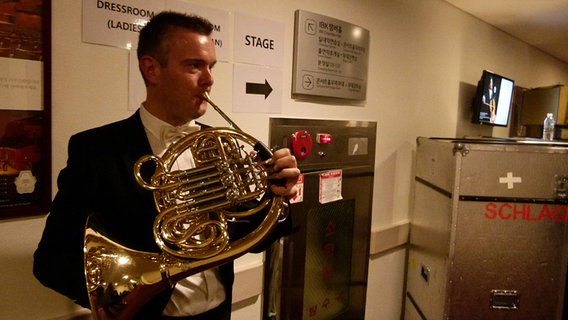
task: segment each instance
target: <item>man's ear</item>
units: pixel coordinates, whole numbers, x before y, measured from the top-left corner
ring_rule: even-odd
[[[139,68],[145,79],[148,84],[155,84],[159,75],[160,69],[160,65],[158,61],[154,58],[150,56],[142,56],[139,60]]]

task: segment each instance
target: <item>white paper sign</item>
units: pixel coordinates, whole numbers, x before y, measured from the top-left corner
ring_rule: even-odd
[[[15,110],[43,110],[43,90],[42,86],[43,82],[43,63],[40,61],[27,60],[23,59],[0,58],[0,109]]]
[[[254,64],[277,67],[282,67],[283,60],[285,24],[265,19],[239,13],[235,13],[235,38],[234,43],[235,47],[234,58],[235,62]]]
[[[322,204],[342,199],[342,170],[333,170],[320,174],[319,193],[319,202]]]
[[[166,9],[191,14],[196,14],[209,20],[214,25],[214,29],[211,36],[215,46],[218,61],[230,61],[233,42],[231,21],[230,18],[231,13],[229,11],[216,9],[191,3],[184,2],[173,0],[166,0]]]
[[[292,204],[296,203],[300,203],[304,201],[304,176],[305,175],[301,174],[298,179],[296,186],[298,190],[298,191],[295,196],[290,199],[290,203]]]
[[[197,14],[209,20],[215,26],[211,36],[214,43],[218,61],[228,61],[231,59],[232,45],[232,40],[230,12],[225,10],[220,10],[181,1],[171,0],[166,0],[165,5],[166,9],[189,14]],[[129,95],[128,110],[136,110],[145,98],[145,85],[139,71],[136,51],[137,37],[129,56]]]
[[[253,65],[234,64],[233,87],[233,112],[266,113],[280,113],[282,108],[281,104],[282,100],[282,71],[278,68],[271,68]]]
[[[137,42],[139,31],[154,15],[164,10],[165,6],[164,0],[147,1],[127,0],[116,0],[112,1],[94,0],[83,0],[83,41],[85,42],[119,47],[129,49]]]

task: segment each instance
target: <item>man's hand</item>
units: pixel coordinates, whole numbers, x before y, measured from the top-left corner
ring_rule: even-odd
[[[300,175],[300,171],[297,167],[296,159],[287,148],[283,148],[274,152],[271,161],[273,165],[273,178],[285,181],[285,183],[273,184],[270,186],[271,190],[274,194],[289,198],[293,197],[297,192],[296,184]]]

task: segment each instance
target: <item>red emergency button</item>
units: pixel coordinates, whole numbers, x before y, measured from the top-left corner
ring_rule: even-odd
[[[291,145],[293,154],[297,159],[302,160],[307,158],[311,151],[312,147],[312,140],[311,136],[308,132],[304,130],[300,130],[292,134]]]
[[[331,134],[322,133],[318,133],[317,136],[317,143],[322,144],[331,144],[333,139]]]

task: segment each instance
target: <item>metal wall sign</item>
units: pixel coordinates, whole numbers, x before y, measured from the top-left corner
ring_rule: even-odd
[[[296,10],[295,15],[294,59],[293,72],[292,94],[310,95],[357,100],[366,100],[366,94],[370,35],[368,30],[346,22],[332,18],[301,10]]]

